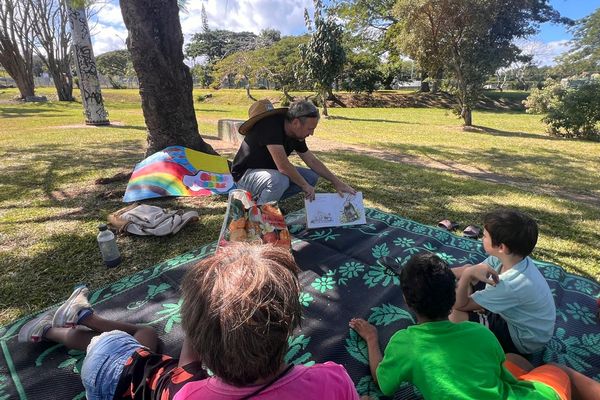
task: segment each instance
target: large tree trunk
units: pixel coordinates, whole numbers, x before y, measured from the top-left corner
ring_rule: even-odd
[[[84,9],[74,9],[69,6],[69,19],[71,24],[73,53],[79,80],[79,88],[86,118],[85,123],[89,125],[110,125],[108,114],[104,107],[93,50],[88,27],[86,15]]]
[[[11,77],[14,79],[20,93],[20,97],[24,99],[29,96],[34,96],[34,82],[31,62],[28,66],[26,60],[21,56],[18,48],[7,38],[0,37],[0,47],[3,51],[0,51],[0,63]]]
[[[62,68],[53,61],[49,61],[47,65],[49,72],[52,77],[59,101],[74,101],[73,92],[73,79],[70,72],[63,72],[70,70],[67,68]]]
[[[205,142],[199,134],[192,98],[193,83],[189,69],[183,62],[183,37],[178,14],[179,10],[177,0],[121,0],[120,5],[124,21],[129,33],[127,44],[139,82],[143,113],[148,130],[148,144],[146,155],[150,155],[171,145],[179,145],[212,154],[217,154],[212,147]]]

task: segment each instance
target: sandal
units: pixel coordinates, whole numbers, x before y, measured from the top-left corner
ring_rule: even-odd
[[[450,231],[457,229],[459,226],[459,224],[448,219],[444,219],[444,220],[438,222],[437,226],[443,229]]]
[[[468,238],[475,239],[479,238],[481,233],[481,228],[478,227],[474,225],[468,225],[463,232],[463,236]]]
[[[389,270],[399,277],[403,266],[399,263],[392,257],[390,256],[383,256],[377,260],[377,263],[382,266]]]

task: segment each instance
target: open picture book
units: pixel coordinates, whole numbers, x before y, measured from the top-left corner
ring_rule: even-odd
[[[315,228],[354,225],[366,224],[366,220],[363,201],[362,192],[358,192],[354,195],[348,194],[341,196],[337,193],[316,193],[315,200],[311,201],[305,200],[305,204],[307,223],[307,229]]]

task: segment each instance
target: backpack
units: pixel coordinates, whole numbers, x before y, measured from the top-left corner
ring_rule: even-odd
[[[117,229],[118,233],[122,233],[126,232],[132,234],[146,236],[146,235],[163,236],[177,233],[184,226],[188,223],[198,221],[199,217],[197,211],[189,211],[179,210],[173,211],[150,205],[134,203],[113,213],[108,216],[108,221],[111,226]]]

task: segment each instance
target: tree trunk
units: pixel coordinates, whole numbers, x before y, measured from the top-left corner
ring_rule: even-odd
[[[52,77],[59,101],[74,101],[73,92],[73,81],[72,77],[70,73],[64,73],[62,68],[60,68],[53,62],[50,64],[46,64]]]
[[[328,90],[326,99],[332,101],[340,106],[344,108],[346,108],[346,105],[336,96],[335,96],[331,90]]]
[[[387,74],[382,80],[382,85],[383,85],[385,90],[392,90],[392,84],[394,80],[394,76],[391,74]]]
[[[248,98],[249,99],[253,101],[257,101],[257,99],[256,99],[251,95],[250,90],[250,84],[246,84],[245,89],[246,89],[246,93]]]
[[[283,86],[282,90],[285,97],[288,101],[292,102],[294,101],[294,97],[289,94],[286,86]]]
[[[428,76],[427,72],[422,72],[421,75],[421,83],[420,92],[430,92],[430,88],[429,83],[427,80]]]
[[[93,50],[88,27],[86,15],[84,9],[75,9],[68,7],[72,36],[72,43],[77,73],[79,80],[79,88],[86,118],[85,123],[88,125],[110,125],[108,114],[104,107]]]
[[[443,71],[441,68],[437,70],[436,75],[431,88],[431,92],[433,93],[437,93],[439,92],[443,77]]]
[[[461,115],[462,119],[463,117],[464,122],[464,126],[469,127],[473,126],[472,125],[472,111],[470,107],[466,105],[462,105]]]
[[[323,104],[323,116],[328,117],[327,102],[327,96],[325,91],[323,91],[320,93]]]
[[[183,37],[179,17],[179,8],[176,0],[121,0],[120,5],[124,21],[129,33],[127,42],[139,83],[143,114],[148,129],[147,148],[146,155],[150,155],[169,146],[178,145],[212,154],[217,154],[211,146],[205,142],[199,134],[192,96],[193,83],[189,69],[183,62]]]
[[[34,96],[34,90],[35,92],[32,65],[28,66],[25,59],[21,55],[18,48],[7,38],[0,37],[0,47],[3,50],[0,55],[0,63],[11,77],[14,79],[22,99],[24,99],[29,96]]]

